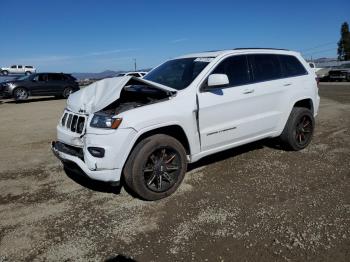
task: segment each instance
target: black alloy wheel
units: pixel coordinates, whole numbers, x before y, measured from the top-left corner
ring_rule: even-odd
[[[174,185],[179,177],[180,168],[181,168],[179,163],[180,157],[178,153],[173,149],[169,147],[163,147],[165,148],[160,148],[151,153],[146,162],[143,169],[143,173],[145,184],[149,189],[155,192],[162,192],[166,191]]]

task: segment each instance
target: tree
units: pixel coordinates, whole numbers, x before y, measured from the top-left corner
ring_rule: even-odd
[[[344,22],[341,27],[341,37],[338,43],[338,60],[345,61],[350,60],[350,39],[349,24],[346,22]]]

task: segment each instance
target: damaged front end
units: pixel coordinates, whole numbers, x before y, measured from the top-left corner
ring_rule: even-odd
[[[71,95],[67,102],[67,107],[57,127],[57,131],[58,141],[52,144],[52,149],[55,154],[65,165],[73,163],[77,165],[87,176],[93,179],[109,182],[116,182],[120,180],[121,172],[126,151],[125,150],[136,135],[136,131],[132,128],[128,128],[127,124],[122,125],[121,113],[141,107],[168,100],[176,94],[176,90],[142,79],[131,77],[118,77],[99,81]]]

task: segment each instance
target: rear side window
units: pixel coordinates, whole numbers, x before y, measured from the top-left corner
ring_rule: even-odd
[[[235,86],[242,85],[246,84],[250,82],[250,77],[248,67],[247,57],[242,55],[238,55],[240,56],[233,56],[226,59],[218,65],[212,73],[213,74],[225,74],[228,76],[229,82],[229,86]]]
[[[25,66],[25,68],[29,68],[32,69],[34,67],[32,66]]]
[[[271,80],[278,79],[282,78],[282,69],[277,55],[267,54],[257,54],[255,55],[250,55],[248,56],[251,64],[254,78],[254,82],[258,82]]]
[[[282,66],[284,77],[291,77],[303,75],[307,74],[307,72],[303,65],[301,63],[296,57],[288,55],[279,55],[280,61]]]

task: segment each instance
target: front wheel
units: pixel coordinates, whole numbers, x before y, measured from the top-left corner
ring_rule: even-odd
[[[294,107],[289,117],[285,127],[280,137],[282,141],[288,149],[296,151],[301,150],[305,148],[310,144],[312,137],[314,129],[315,123],[314,118],[312,113],[309,109],[305,108],[298,107]]]
[[[73,93],[73,89],[70,87],[66,87],[63,92],[62,97],[66,99],[70,96],[69,95]]]
[[[28,71],[27,72],[26,70],[25,75],[30,75],[32,73]]]
[[[4,75],[7,76],[8,74],[8,72],[9,71],[5,70],[1,72],[3,76]]]
[[[27,89],[20,87],[19,87],[15,89],[13,93],[13,96],[16,101],[22,101],[27,99],[29,95],[28,91],[27,90]]]
[[[124,176],[127,186],[139,196],[143,199],[148,200],[157,200],[168,196],[175,192],[183,180],[187,167],[187,162],[185,149],[179,141],[172,137],[163,134],[159,134],[147,138],[141,141],[133,150],[124,168]]]

